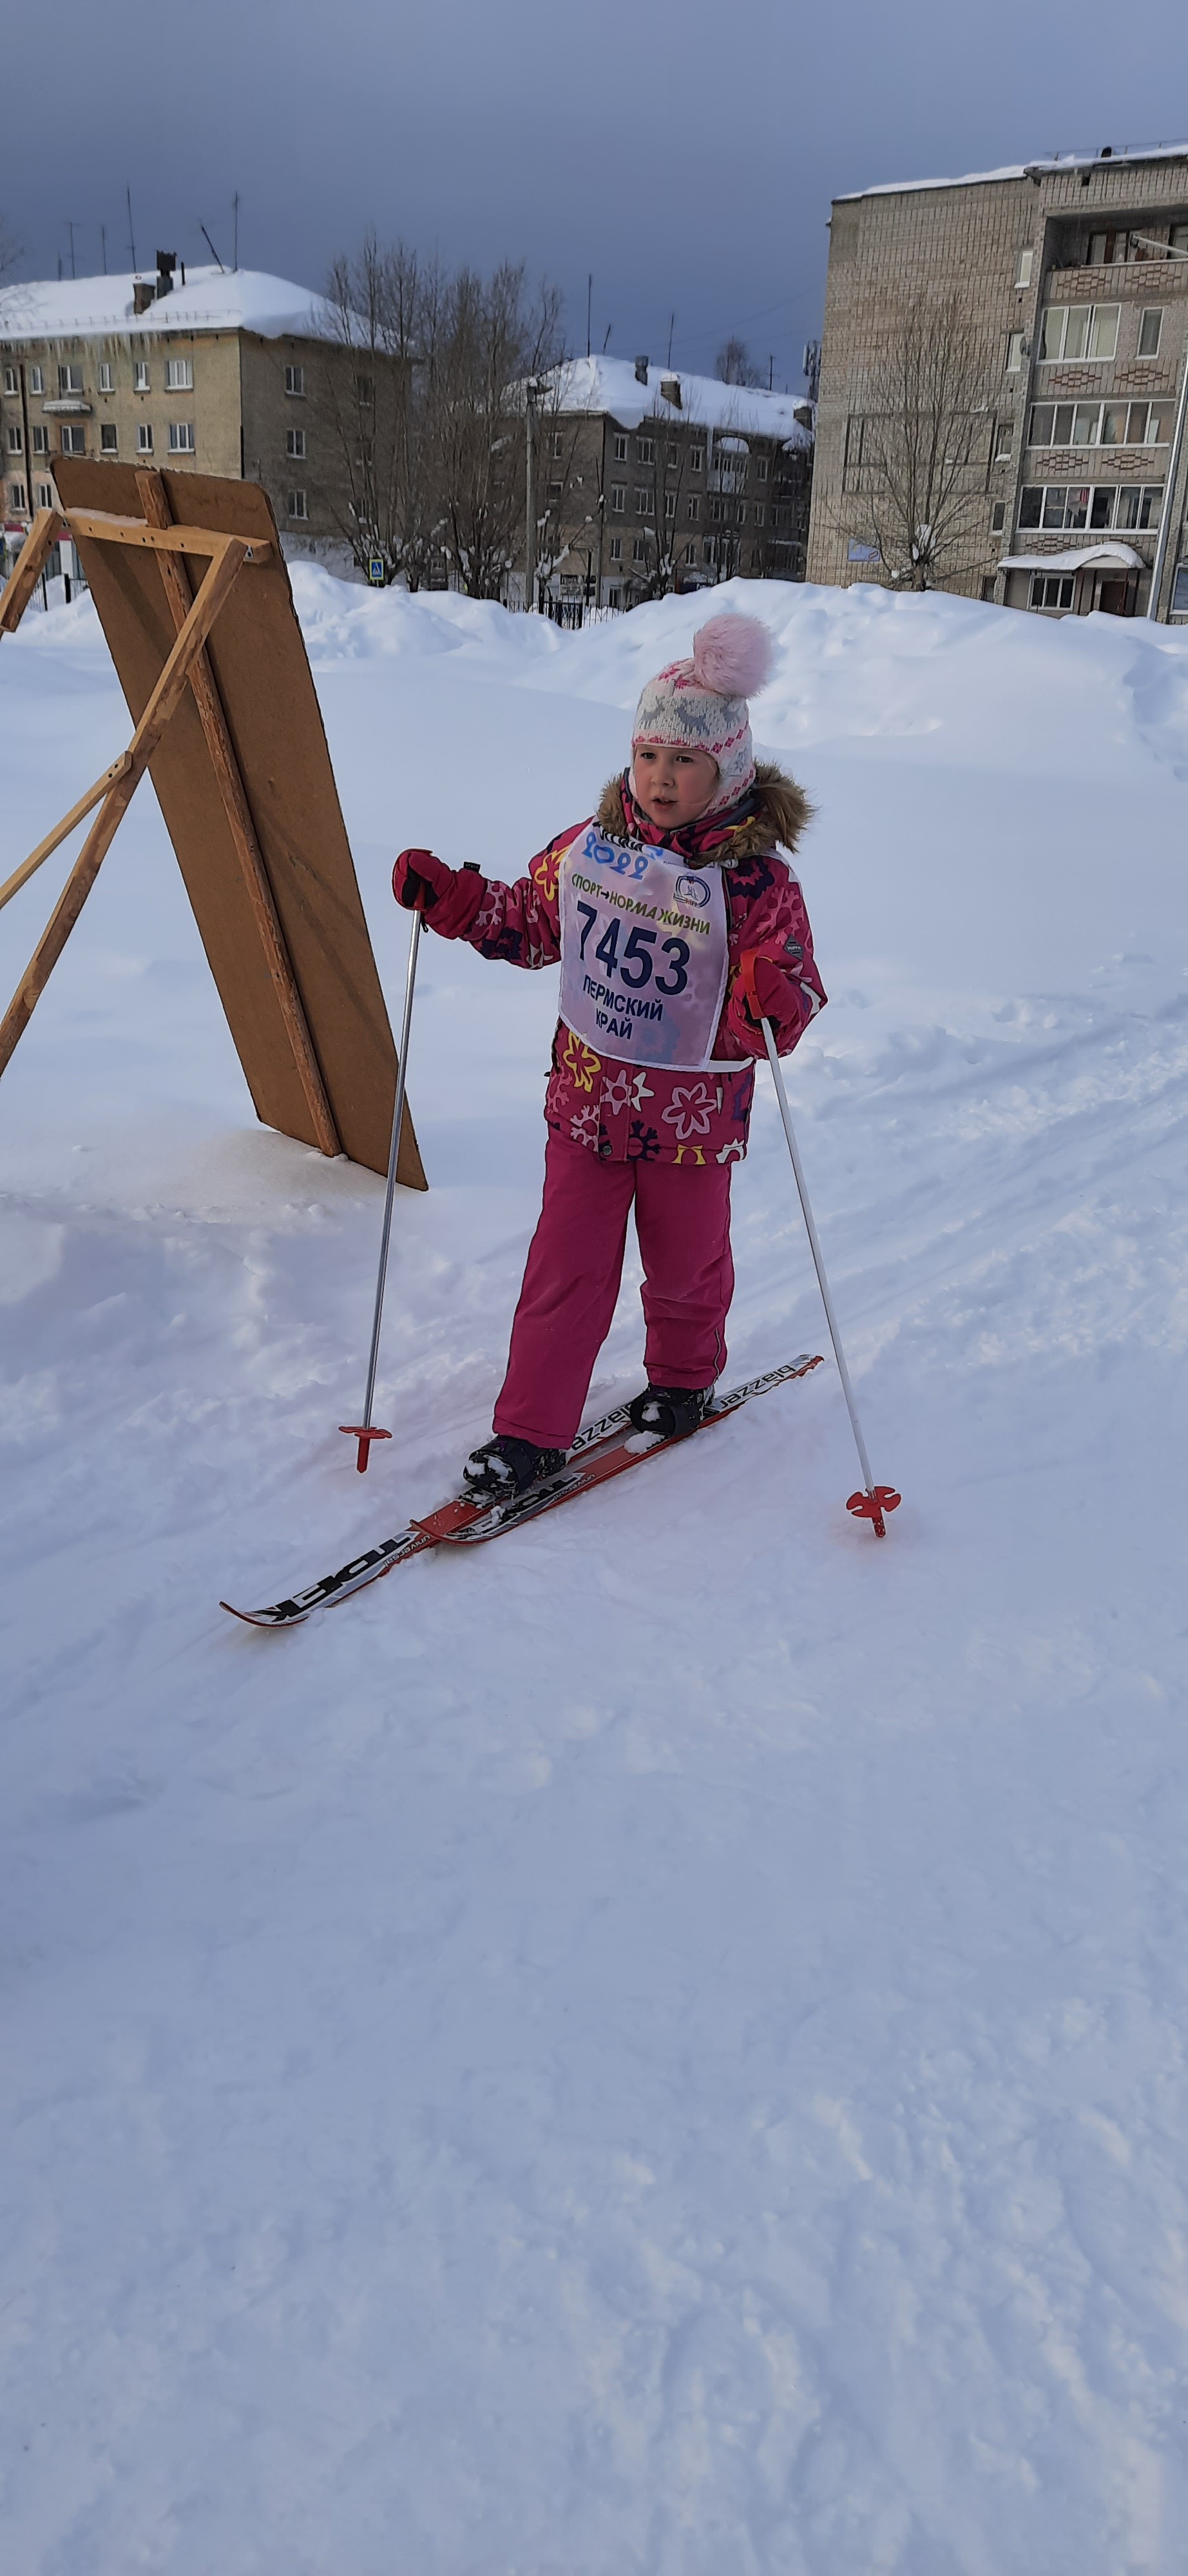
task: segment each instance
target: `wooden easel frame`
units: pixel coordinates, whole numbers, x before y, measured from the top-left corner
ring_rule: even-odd
[[[36,588],[52,546],[63,534],[115,545],[150,549],[157,554],[176,639],[125,753],[107,769],[0,888],[1,910],[97,804],[100,810],[0,1027],[0,1074],[4,1070],[73,928],[128,805],[188,687],[192,691],[228,826],[318,1146],[329,1157],[342,1151],[253,824],[224,712],[204,645],[243,568],[268,560],[272,544],[174,523],[161,475],[149,469],[135,475],[144,520],[79,509],[43,509],[35,518],[0,606],[0,634],[14,631]],[[193,594],[183,559],[208,558],[209,568]]]

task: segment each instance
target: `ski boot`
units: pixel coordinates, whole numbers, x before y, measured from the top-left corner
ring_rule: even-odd
[[[714,1390],[713,1386],[703,1389],[667,1388],[650,1385],[633,1400],[629,1408],[629,1418],[634,1429],[658,1437],[684,1436],[698,1428],[711,1408]]]
[[[490,1504],[512,1501],[528,1489],[564,1467],[566,1452],[560,1449],[542,1448],[510,1435],[498,1435],[469,1455],[463,1471],[463,1498]]]

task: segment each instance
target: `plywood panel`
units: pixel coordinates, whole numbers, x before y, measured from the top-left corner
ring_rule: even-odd
[[[331,1110],[346,1154],[379,1173],[386,1170],[396,1079],[395,1052],[336,789],[321,715],[267,494],[257,485],[193,474],[162,475],[175,520],[271,544],[267,563],[244,568],[209,640],[208,655]],[[193,697],[188,692],[150,766],[153,782],[258,1115],[263,1122],[312,1144],[317,1142]],[[148,551],[81,538],[78,550],[132,716],[137,722],[174,642],[174,629],[158,563]],[[61,457],[54,468],[63,506],[142,518],[134,467]],[[426,1186],[410,1119],[405,1113],[399,1177],[411,1186]],[[186,558],[191,586],[201,583],[207,559]]]

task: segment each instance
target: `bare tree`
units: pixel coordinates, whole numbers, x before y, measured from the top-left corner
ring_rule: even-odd
[[[444,550],[464,590],[471,596],[499,598],[509,569],[520,559],[525,467],[524,441],[533,431],[533,406],[524,401],[523,385],[561,360],[559,291],[543,283],[532,300],[527,299],[524,265],[503,264],[487,282],[471,270],[461,270],[444,288],[426,418],[444,527]]]
[[[849,420],[843,487],[847,496],[837,516],[843,534],[869,545],[892,582],[919,591],[956,584],[983,563],[985,536],[985,494],[991,457],[992,387],[983,344],[968,308],[956,297],[938,304],[919,295],[892,317],[887,342],[868,373],[863,414]]]
[[[442,290],[438,272],[401,244],[383,249],[372,232],[353,259],[342,255],[333,265],[326,289],[325,358],[312,389],[323,471],[319,479],[325,507],[361,569],[380,561],[387,583],[401,575],[414,590],[427,578],[439,519],[425,424],[426,393]]]
[[[746,343],[732,334],[719,351],[715,364],[715,375],[724,383],[745,386],[759,386],[762,382],[761,373],[752,360]]]

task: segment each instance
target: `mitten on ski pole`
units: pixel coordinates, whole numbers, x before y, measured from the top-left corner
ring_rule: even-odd
[[[795,988],[791,976],[764,952],[755,949],[743,951],[730,1001],[728,1017],[734,1032],[751,1052],[762,1053],[761,1021],[769,1018],[777,1028],[796,1018]]]
[[[457,872],[426,849],[411,849],[400,853],[393,871],[393,894],[403,908],[419,912],[437,934],[450,939],[464,936],[480,910],[486,891],[486,881],[472,864]]]

